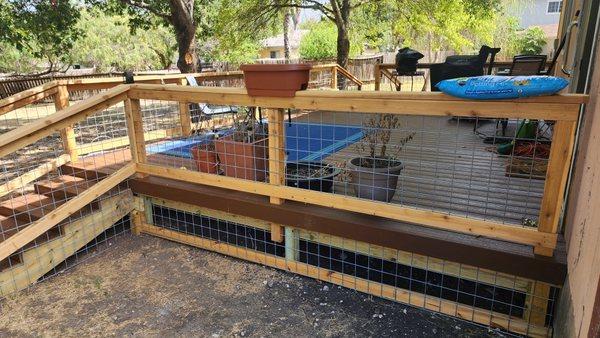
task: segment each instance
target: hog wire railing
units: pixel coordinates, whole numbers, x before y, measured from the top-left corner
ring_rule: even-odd
[[[132,85],[129,95],[133,116],[140,116],[156,125],[164,121],[143,106],[153,107],[174,101],[182,103],[195,102],[209,112],[184,118],[191,126],[182,137],[168,137],[149,149],[156,162],[147,161],[145,133],[150,132],[148,122],[142,122],[134,132],[137,138],[138,170],[145,173],[268,196],[277,204],[286,199],[389,218],[435,228],[504,240],[534,246],[536,254],[551,255],[556,244],[559,218],[576,123],[582,96],[567,95],[508,101],[473,102],[452,98],[438,93],[300,92],[293,98],[249,97],[244,90],[224,88],[200,88]],[[202,123],[217,109],[232,115],[228,125],[215,128]],[[315,176],[312,190],[286,186],[286,174],[288,183],[307,184],[304,175]],[[473,130],[473,124],[480,133],[482,120],[492,131],[487,138],[488,146]],[[503,136],[496,134],[496,124],[513,126]],[[368,164],[373,155],[381,157]],[[388,185],[380,187],[378,179]]]
[[[288,200],[382,217],[446,231],[486,237],[532,246],[537,254],[551,256],[557,243],[558,227],[580,105],[588,99],[582,95],[562,95],[506,101],[467,101],[435,93],[409,93],[304,91],[291,98],[249,96],[244,89],[178,86],[159,84],[121,85],[67,107],[69,90],[81,90],[80,84],[57,83],[0,103],[0,109],[7,111],[53,95],[59,112],[48,114],[0,135],[0,156],[2,160],[36,142],[61,134],[62,146],[53,149],[61,163],[43,164],[26,172],[16,171],[22,186],[6,184],[7,197],[20,196],[24,186],[35,182],[65,162],[90,164],[89,171],[99,171],[103,162],[113,169],[83,192],[51,208],[46,207],[40,218],[25,224],[0,243],[0,261],[6,261],[49,230],[61,225],[70,215],[121,184],[133,174],[151,175],[267,196],[273,204],[281,204]],[[271,235],[282,231],[278,224],[270,224]],[[134,223],[141,223],[141,212],[133,212]],[[99,83],[92,89],[105,90],[109,84]],[[96,141],[89,135],[99,135]]]

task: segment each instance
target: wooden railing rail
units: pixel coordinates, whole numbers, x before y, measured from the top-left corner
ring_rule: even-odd
[[[57,81],[52,81],[42,85],[29,89],[8,97],[0,100],[0,116],[25,106],[32,103],[42,100],[47,97],[54,95],[57,91]]]
[[[499,101],[468,101],[436,93],[301,91],[291,98],[259,97],[250,97],[245,89],[233,88],[195,87],[146,84],[135,84],[118,86],[91,98],[62,109],[56,113],[6,133],[0,136],[0,157],[4,156],[55,132],[63,130],[93,113],[109,107],[124,100],[131,153],[138,172],[252,193],[271,197],[272,203],[280,203],[287,199],[339,209],[379,216],[440,229],[499,239],[533,246],[538,254],[551,255],[556,245],[559,218],[573,146],[575,129],[581,104],[587,103],[588,96],[572,94]],[[556,121],[537,229],[511,225],[492,221],[466,218],[433,211],[410,208],[404,206],[288,187],[282,184],[283,171],[281,156],[275,152],[282,150],[283,108],[342,112],[383,113],[406,115],[486,117],[491,118],[521,118],[552,120]],[[275,174],[268,183],[250,181],[148,164],[145,160],[145,147],[146,139],[141,120],[140,99],[162,100],[183,103],[200,101],[212,104],[250,106],[256,106],[268,109],[269,124],[272,134],[270,168]]]
[[[142,173],[262,195],[270,197],[273,203],[280,203],[286,199],[333,208],[374,215],[440,229],[509,241],[533,246],[537,254],[551,256],[557,241],[558,213],[562,205],[575,128],[581,104],[587,102],[587,95],[561,95],[514,100],[494,101],[470,101],[448,96],[442,93],[356,92],[304,91],[292,98],[250,97],[244,89],[230,88],[194,88],[188,87],[133,84],[128,94],[130,99],[150,99],[183,102],[198,100],[209,103],[248,106],[257,106],[269,109],[269,131],[277,132],[283,122],[279,117],[281,109],[323,110],[337,112],[384,113],[404,115],[455,116],[501,118],[540,119],[557,121],[551,149],[550,163],[547,174],[538,228],[529,228],[485,220],[467,218],[433,211],[410,208],[400,205],[372,201],[345,196],[288,187],[280,183],[280,176],[274,175],[270,183],[256,182],[149,164],[139,163],[138,171]],[[270,169],[281,173],[281,161],[275,152],[282,147],[270,144]],[[274,143],[278,137],[277,133],[272,136]],[[144,143],[137,141],[138,147]]]

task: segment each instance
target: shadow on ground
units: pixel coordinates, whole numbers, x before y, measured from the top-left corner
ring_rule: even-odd
[[[70,270],[0,302],[0,336],[166,336],[293,336],[345,336],[472,337],[499,336],[497,332],[445,316],[372,297],[355,291],[190,247],[147,236],[136,237],[127,235],[112,242],[109,249]]]

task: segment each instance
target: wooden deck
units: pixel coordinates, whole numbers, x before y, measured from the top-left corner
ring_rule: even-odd
[[[410,131],[416,131],[414,138],[399,155],[405,167],[401,174],[396,193],[392,202],[412,207],[443,212],[450,214],[514,224],[522,224],[524,218],[537,220],[544,187],[544,180],[513,177],[506,176],[506,166],[510,159],[490,151],[491,145],[484,144],[481,138],[473,132],[473,121],[458,121],[443,117],[417,117],[405,116],[403,122],[403,126],[399,133],[393,135],[390,144]],[[86,157],[71,166],[82,170],[94,170],[109,175],[131,159],[128,149],[120,149]],[[313,113],[296,116],[293,120],[305,122],[353,125],[360,126],[365,115],[350,113]],[[149,154],[148,163],[191,170],[196,170],[194,160],[160,154]],[[326,158],[325,162],[342,165],[358,154],[355,145],[350,145]],[[350,182],[335,180],[334,193],[354,196],[354,188]]]

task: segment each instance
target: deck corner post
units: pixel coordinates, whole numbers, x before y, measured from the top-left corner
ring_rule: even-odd
[[[379,91],[380,89],[381,77],[381,73],[380,64],[381,63],[377,62],[374,67],[374,84],[375,88],[374,89],[375,91]]]
[[[181,126],[181,132],[182,136],[186,137],[191,135],[192,129],[192,121],[191,117],[190,106],[188,102],[180,102],[179,105],[180,122]],[[187,85],[187,78],[181,78],[179,83],[182,87]]]
[[[280,186],[285,185],[285,139],[284,116],[284,109],[267,109],[268,117],[268,130],[269,175],[269,183],[273,185]],[[283,204],[284,200],[282,198],[270,196],[270,202],[274,204]]]
[[[78,158],[78,154],[74,129],[73,126],[68,126],[63,129],[60,132],[62,142],[65,153],[69,155],[72,162],[76,162]],[[54,101],[55,107],[57,112],[68,107],[69,105],[69,94],[67,85],[59,82],[56,87],[57,89],[56,93],[54,97]]]
[[[130,143],[130,149],[133,161],[137,164],[142,163],[146,163],[146,154],[142,115],[140,101],[139,99],[126,98],[124,103],[125,109],[125,114],[127,125],[127,131]]]
[[[336,64],[331,67],[331,89],[338,89],[338,67],[340,67]]]
[[[559,223],[564,203],[565,191],[570,169],[574,146],[577,121],[571,121],[557,120],[554,126],[553,134],[545,181],[544,190],[539,217],[538,232],[557,234],[559,230]],[[537,246],[533,249],[535,254],[546,256],[552,256],[554,247]]]

